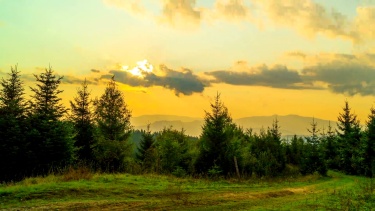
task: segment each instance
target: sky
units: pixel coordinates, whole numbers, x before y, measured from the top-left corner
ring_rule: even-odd
[[[374,103],[375,89],[375,1],[367,0],[159,0],[0,0],[0,77],[6,78],[12,66],[17,65],[26,86],[27,97],[31,94],[28,86],[35,86],[34,74],[40,74],[50,65],[57,75],[64,76],[63,82],[60,88],[64,90],[62,97],[66,106],[75,95],[82,82],[86,77],[93,98],[98,97],[103,93],[108,79],[114,75],[134,116],[155,114],[203,117],[216,94],[220,93],[221,97],[233,118],[252,116],[285,115],[292,114],[333,120],[337,120],[346,99],[361,122],[365,122]]]

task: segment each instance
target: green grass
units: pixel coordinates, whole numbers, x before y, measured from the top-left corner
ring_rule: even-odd
[[[329,177],[322,177],[315,175],[286,179],[279,178],[270,180],[258,179],[253,179],[241,181],[233,180],[224,180],[212,181],[204,179],[178,178],[170,176],[152,175],[106,174],[95,174],[87,179],[66,181],[66,177],[52,175],[42,178],[29,178],[17,183],[0,185],[0,209],[34,209],[38,210],[49,209],[86,209],[111,210],[116,209],[127,210],[239,210],[372,210],[375,205],[374,189],[375,183],[369,179],[361,177],[349,176],[334,172],[329,172]]]

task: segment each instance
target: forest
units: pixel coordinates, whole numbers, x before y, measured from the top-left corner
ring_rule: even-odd
[[[362,126],[352,111],[348,101],[344,102],[342,110],[338,112],[337,125],[331,126],[326,130],[322,130],[312,117],[308,131],[311,135],[304,137],[295,136],[290,140],[283,139],[278,120],[274,120],[273,124],[258,133],[253,132],[251,128],[241,128],[233,122],[228,110],[218,93],[210,104],[210,110],[206,110],[201,135],[197,138],[189,137],[183,129],[167,128],[160,131],[141,130],[139,143],[135,144],[130,140],[134,130],[131,124],[132,113],[128,108],[125,97],[117,85],[114,76],[110,79],[103,94],[95,100],[91,98],[88,84],[86,80],[77,90],[76,96],[70,103],[70,108],[63,107],[59,86],[64,79],[56,75],[51,67],[35,77],[36,86],[30,87],[33,94],[30,99],[26,99],[24,84],[21,79],[21,72],[14,65],[6,78],[1,79],[0,100],[0,182],[19,181],[25,178],[62,172],[69,168],[86,168],[93,172],[147,174],[173,175],[177,177],[191,176],[197,178],[267,178],[315,174],[326,175],[328,170],[334,170],[350,175],[373,177],[375,173],[375,108],[369,108],[368,120]]]

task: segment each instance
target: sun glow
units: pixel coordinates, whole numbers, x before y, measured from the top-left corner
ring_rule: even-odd
[[[138,61],[136,66],[134,68],[130,69],[129,70],[129,66],[122,66],[122,70],[123,70],[130,73],[135,76],[144,78],[145,74],[153,72],[153,65],[152,65],[145,59],[146,60]]]

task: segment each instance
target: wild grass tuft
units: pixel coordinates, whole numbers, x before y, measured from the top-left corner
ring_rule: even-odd
[[[75,168],[71,166],[67,168],[65,172],[64,171],[60,178],[62,182],[73,181],[86,180],[90,180],[92,179],[94,174],[92,172],[89,168],[82,166],[77,167]]]

